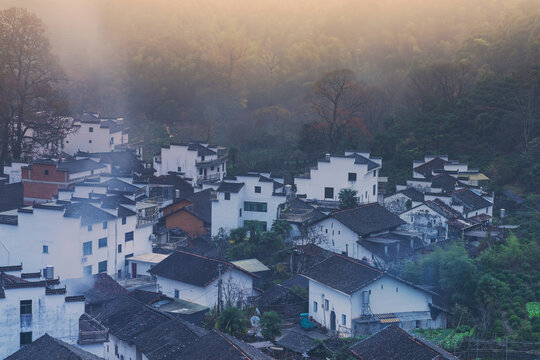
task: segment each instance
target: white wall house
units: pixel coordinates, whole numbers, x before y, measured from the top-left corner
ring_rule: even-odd
[[[421,204],[424,200],[424,194],[415,188],[412,187],[405,189],[384,198],[383,203],[385,208],[395,214],[398,214],[404,211]]]
[[[76,278],[87,275],[105,272],[115,278],[122,277],[126,274],[127,258],[137,255],[151,252],[152,246],[150,239],[152,226],[138,226],[136,213],[121,206],[113,209],[103,209],[88,202],[78,203],[59,202],[32,206],[0,214],[0,262],[10,264],[24,263],[27,270],[34,272],[53,265],[55,274],[63,279]]]
[[[361,152],[346,151],[344,155],[327,154],[324,160],[319,160],[316,167],[310,169],[308,173],[303,175],[295,176],[294,181],[297,190],[297,194],[305,194],[308,199],[327,200],[337,201],[340,190],[345,189],[351,189],[356,190],[359,202],[364,203],[376,202],[378,195],[378,175],[382,165],[382,159],[379,157],[372,157],[369,153]]]
[[[153,156],[153,166],[156,171],[156,176],[166,175],[170,172],[175,172],[180,173],[187,179],[191,179],[193,184],[200,184],[206,182],[217,182],[222,180],[226,175],[227,161],[226,152],[226,148],[213,146],[206,143],[194,142],[188,143],[171,143],[170,146],[162,147],[160,153]]]
[[[356,336],[376,331],[387,324],[387,319],[391,318],[391,322],[399,323],[400,327],[407,329],[416,328],[438,328],[446,326],[446,314],[440,310],[435,316],[433,310],[433,293],[397,278],[389,275],[360,261],[340,255],[334,255],[311,268],[304,276],[309,279],[309,314],[316,321],[330,330],[338,333],[343,336]]]
[[[218,305],[218,290],[221,279],[222,295],[221,303],[225,306],[233,306],[242,307],[246,305],[249,297],[253,296],[253,275],[230,263],[182,251],[176,251],[161,262],[148,271],[157,278],[158,289],[164,294],[172,298],[181,299],[211,308]]]
[[[108,118],[102,117],[97,113],[83,113],[80,119],[73,122],[71,131],[61,143],[61,147],[62,151],[68,154],[73,155],[79,151],[92,153],[103,152],[109,152],[125,146],[129,141],[127,128],[124,127],[124,118]]]
[[[0,358],[4,358],[17,351],[23,346],[37,339],[46,333],[67,343],[75,344],[79,337],[79,319],[85,310],[84,297],[66,296],[66,288],[58,286],[58,280],[46,280],[40,277],[40,273],[34,274],[22,274],[22,265],[17,266],[0,266]]]
[[[268,174],[258,173],[249,173],[245,175],[236,176],[234,180],[228,180],[224,181],[218,186],[215,197],[212,201],[212,211],[211,232],[212,236],[217,235],[222,228],[227,234],[230,230],[245,226],[246,222],[250,221],[256,223],[258,228],[264,231],[269,231],[273,223],[279,216],[280,206],[286,202],[286,193],[282,178],[272,177]]]

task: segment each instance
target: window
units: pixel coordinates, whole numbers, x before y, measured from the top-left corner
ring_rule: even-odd
[[[122,225],[125,225],[126,223],[126,219],[127,221],[126,217],[122,217]]]
[[[203,170],[201,167],[199,170],[199,175],[203,175]]]
[[[91,276],[92,274],[92,265],[87,265],[89,266],[84,266],[83,269],[83,276]]]
[[[179,291],[178,289],[174,289],[174,297],[175,299],[179,299]]]
[[[92,241],[87,242],[83,243],[83,256],[91,255],[92,253]]]
[[[44,175],[49,175],[49,170],[47,169],[45,170],[44,171]]]
[[[20,335],[20,345],[21,347],[32,343],[32,332],[21,332]]]
[[[330,300],[326,299],[324,301],[324,309],[327,310],[329,309],[329,301]]]
[[[260,212],[267,212],[267,203],[257,202],[244,202],[244,209],[245,211]]]
[[[49,252],[48,245],[43,245],[42,248],[42,252],[46,254],[50,253]]]
[[[346,315],[344,314],[342,314],[342,325],[344,325],[345,327],[346,323]]]
[[[105,260],[106,261],[102,261],[98,263],[98,272],[100,273],[107,272],[107,261]]]
[[[318,305],[317,301],[314,301],[313,304],[313,310],[314,312],[318,312]]]
[[[110,144],[114,144],[114,137],[111,137],[110,140]]]
[[[122,253],[122,244],[119,244],[118,247],[118,253]]]
[[[373,194],[375,197],[376,193],[376,186],[374,183],[373,188]]]
[[[230,194],[229,192],[225,192],[224,195],[224,199],[226,200],[230,200]]]
[[[103,222],[102,227],[103,225],[103,229],[107,229],[108,228],[108,224],[105,220],[105,222]]]
[[[129,263],[128,259],[134,256],[134,254],[132,253],[130,254],[125,255],[125,266],[128,266],[129,264]]]
[[[399,290],[398,287],[396,287],[396,294]]]
[[[98,246],[99,248],[106,247],[107,245],[107,237],[103,237],[105,238],[100,238],[98,241]]]
[[[385,289],[383,288],[383,284],[381,284],[381,290]]]
[[[87,229],[89,230],[87,231],[92,231],[93,227],[92,229],[92,225],[88,225]]]
[[[366,201],[368,198],[368,193],[366,190],[365,195]]]
[[[356,181],[357,179],[357,174],[355,173],[348,173],[348,181]]]
[[[261,193],[261,187],[259,186],[255,186],[255,190],[254,188],[255,193]]]
[[[32,300],[21,300],[20,303],[20,315],[31,315],[32,313]]]
[[[89,143],[92,143],[92,140],[89,140]]]
[[[93,127],[89,127],[89,132],[93,132]]]
[[[267,223],[263,221],[247,220],[245,221],[244,222],[244,227],[247,228],[256,228],[257,231],[263,232],[267,231]]]
[[[240,207],[239,212],[239,217],[242,217],[242,210]]]
[[[134,232],[132,231],[128,232],[126,232],[125,235],[125,239],[126,243],[128,241],[133,241],[134,239]]]
[[[334,188],[332,187],[325,187],[324,190],[324,195],[325,199],[333,199],[334,197]]]
[[[201,156],[201,161],[205,161],[205,156]]]
[[[181,166],[177,167],[177,171],[180,172],[181,172],[181,167],[179,167]]]
[[[376,169],[373,173],[373,176],[376,177],[377,175],[377,171]]]

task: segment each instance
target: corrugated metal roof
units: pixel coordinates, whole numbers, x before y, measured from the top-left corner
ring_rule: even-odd
[[[169,255],[154,253],[146,253],[148,254],[144,254],[128,258],[126,259],[129,261],[135,261],[151,263],[156,264],[160,262],[169,256]]]
[[[253,258],[251,259],[247,259],[235,261],[230,262],[237,267],[243,269],[248,272],[253,273],[267,271],[271,270],[257,259]]]

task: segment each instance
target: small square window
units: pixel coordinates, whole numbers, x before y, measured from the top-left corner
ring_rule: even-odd
[[[324,195],[325,199],[333,199],[334,197],[334,188],[332,187],[325,187],[324,190]]]
[[[261,193],[261,187],[259,186],[255,186],[255,191],[254,189],[255,193]]]
[[[127,221],[126,217],[122,217],[122,225],[125,225],[126,223],[126,219]]]
[[[93,127],[89,127],[89,132],[93,132]]]
[[[355,173],[348,173],[348,181],[356,181],[357,179],[357,174]]]
[[[49,175],[49,170],[47,169],[44,170],[44,175]]]
[[[20,303],[20,315],[27,315],[32,314],[32,300],[21,300]]]
[[[230,194],[229,192],[225,192],[224,197],[225,200],[230,200]]]
[[[105,220],[105,222],[103,222],[102,227],[103,225],[103,229],[107,229],[108,228],[108,224]]]
[[[128,232],[126,232],[125,235],[125,239],[126,243],[128,241],[133,241],[134,239],[134,232],[132,231]]]
[[[98,246],[99,248],[106,247],[107,245],[107,237],[103,237],[105,238],[100,238],[98,241]]]
[[[107,261],[105,260],[106,261],[102,261],[98,263],[98,272],[100,273],[107,272]]]
[[[49,253],[49,250],[48,245],[43,245],[42,248],[42,253],[47,254]]]
[[[92,231],[93,227],[92,229],[92,225],[88,225],[87,229],[88,227],[88,231]]]
[[[122,244],[119,244],[118,247],[118,253],[122,253]]]
[[[92,143],[92,140],[89,140],[89,143]]]
[[[32,332],[21,332],[20,335],[20,345],[21,347],[32,343]]]

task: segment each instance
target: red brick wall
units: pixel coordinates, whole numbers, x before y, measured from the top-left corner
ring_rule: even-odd
[[[186,200],[182,200],[182,201],[172,204],[168,206],[163,209],[163,214],[164,216],[169,214],[186,206],[191,205],[191,202]]]
[[[187,232],[192,235],[202,235],[207,233],[202,220],[189,213],[185,211],[181,211],[167,216],[165,220],[167,229],[175,228],[176,227],[181,229]]]
[[[25,204],[31,204],[33,199],[52,200],[54,195],[58,195],[58,189],[67,187],[69,183],[69,173],[60,171],[57,170],[55,165],[33,164],[31,168],[23,168],[22,172],[23,192],[25,200]],[[48,170],[48,174],[45,174],[45,170]]]

